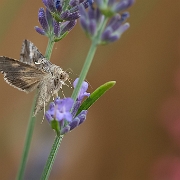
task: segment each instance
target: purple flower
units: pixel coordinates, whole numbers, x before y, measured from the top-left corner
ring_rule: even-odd
[[[83,84],[81,88],[80,93],[76,101],[74,106],[73,107],[74,101],[72,98],[65,98],[63,99],[57,98],[54,102],[50,103],[48,111],[46,111],[45,116],[48,121],[58,134],[64,134],[70,131],[76,127],[77,127],[85,121],[87,113],[87,110],[82,110],[76,117],[76,114],[81,104],[82,99],[86,96],[88,96],[91,94],[86,92],[88,87],[88,83],[87,82],[83,82]],[[73,82],[74,88],[77,84],[78,80],[78,78]],[[55,126],[58,125],[57,127]]]
[[[132,6],[134,4],[135,0],[116,0],[118,1],[114,0],[103,1],[101,0],[94,0],[98,7],[104,15],[110,17],[116,14],[117,13],[121,12]]]
[[[41,35],[45,35],[53,41],[56,42],[60,40],[66,36],[73,28],[76,24],[77,20],[80,16],[79,9],[79,5],[81,5],[85,8],[92,6],[93,0],[70,0],[67,5],[63,0],[42,0],[44,4],[46,7],[46,12],[43,7],[39,9],[38,16],[39,21],[42,28],[35,26],[35,30]]]
[[[120,2],[114,3],[112,5],[112,9],[113,11],[119,13],[117,12],[123,11],[130,7],[134,4],[135,0],[121,0]]]
[[[38,14],[38,16],[39,22],[42,28],[40,28],[37,26],[35,26],[35,29],[39,34],[49,36],[49,32],[52,26],[52,24],[53,20],[51,15],[49,11],[46,9],[46,13],[44,9],[45,8],[40,8]]]
[[[44,35],[46,34],[45,31],[37,26],[35,26],[35,29],[39,34]]]
[[[77,22],[77,20],[71,20],[73,21],[68,21],[61,23],[61,27],[60,25],[61,30],[60,34],[61,36],[67,32],[71,31],[76,24]]]
[[[121,36],[129,27],[129,23],[127,23],[123,24],[129,16],[129,12],[123,12],[121,15],[117,13],[125,10],[131,6],[136,1],[134,0],[109,0],[105,1],[99,0],[95,0],[96,5],[97,3],[97,8],[89,8],[87,12],[82,4],[79,7],[79,11],[81,16],[80,18],[80,22],[83,29],[90,38],[93,39],[98,38],[96,41],[97,44],[106,44],[118,40]],[[103,23],[104,16],[108,18],[111,18],[105,29],[102,29],[103,26],[102,21]],[[102,34],[98,34],[99,31]]]
[[[81,15],[80,20],[81,25],[84,31],[92,38],[96,35],[96,33],[98,25],[100,22],[102,18],[102,14],[101,16],[99,9],[97,9],[89,8],[87,12],[84,7],[85,6],[80,5],[79,7],[80,15]]]
[[[65,126],[66,127],[61,128],[60,134],[64,134],[72,130],[77,127],[85,121],[87,113],[87,110],[82,110],[81,113],[80,113],[74,118],[72,122]]]
[[[49,28],[46,16],[44,9],[45,8],[40,8],[38,14],[39,23],[40,23],[43,29],[42,31],[46,32],[47,33]]]
[[[70,0],[68,5],[61,0],[43,0],[43,2],[47,9],[52,13],[53,13],[55,19],[60,22],[66,21],[70,21],[78,19],[80,16],[78,7],[81,3],[86,9],[90,5],[92,4],[92,0]]]
[[[86,117],[88,111],[86,110],[82,110],[73,120],[69,125],[70,126],[70,130],[74,129],[76,127],[85,121]]]
[[[42,0],[47,9],[52,12],[56,10],[55,5],[55,1],[53,0]]]
[[[71,109],[74,101],[72,101],[74,100],[70,98],[66,98],[62,99],[58,98],[54,101],[55,102],[50,104],[49,109],[45,114],[46,117],[48,121],[52,121],[52,119],[54,119],[58,121],[61,121],[65,119],[66,120],[69,122],[73,121],[72,120],[72,116],[70,112]]]
[[[127,13],[124,13],[120,16],[121,15],[117,14],[113,17],[112,18],[107,26],[103,32],[101,38],[102,43],[105,44],[112,42],[113,42],[119,39],[124,32],[129,28],[129,23],[127,23],[123,24],[124,21],[129,17],[129,13],[125,12]]]
[[[82,100],[85,96],[89,97],[90,95],[91,94],[86,92],[88,88],[88,83],[84,81],[82,85],[77,99],[78,101],[82,101]],[[73,83],[73,87],[75,88],[78,82],[79,78],[77,78]]]
[[[54,31],[54,35],[57,37],[59,37],[60,33],[60,22],[57,22],[55,19],[54,21],[54,25],[53,23]]]
[[[39,34],[44,35],[45,35],[50,38],[55,42],[59,41],[60,40],[64,37],[64,34],[66,34],[71,31],[76,24],[77,22],[77,20],[68,21],[62,22],[60,22],[53,18],[49,10],[47,8],[45,13],[45,11],[42,7],[41,9],[40,7],[38,15],[39,21],[42,27],[42,28],[35,26],[35,29]]]
[[[58,12],[61,12],[62,10],[62,2],[59,0],[55,0],[55,6]]]

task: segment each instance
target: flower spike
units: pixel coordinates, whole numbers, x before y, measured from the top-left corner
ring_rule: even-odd
[[[54,102],[50,103],[48,112],[46,110],[45,116],[48,121],[51,125],[51,126],[57,133],[58,134],[64,134],[70,131],[76,127],[78,127],[81,123],[85,121],[87,113],[87,110],[83,110],[76,116],[75,116],[81,104],[82,99],[86,96],[88,96],[91,94],[86,92],[88,87],[88,83],[87,82],[83,82],[83,84],[81,88],[80,93],[77,99],[73,108],[72,107],[74,103],[74,100],[70,98],[63,98],[65,99],[56,98]],[[78,79],[76,79],[73,84],[75,88],[76,84],[77,86]]]

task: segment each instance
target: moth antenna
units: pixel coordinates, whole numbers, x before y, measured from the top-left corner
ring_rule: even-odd
[[[71,81],[73,80],[70,78],[68,78],[68,82],[71,84],[73,83]]]
[[[67,72],[69,74],[73,74],[73,70],[70,68],[69,68],[64,72]],[[71,71],[68,71],[69,70]]]

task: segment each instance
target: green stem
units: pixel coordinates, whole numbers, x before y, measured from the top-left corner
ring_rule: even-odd
[[[47,48],[46,49],[45,56],[49,61],[51,56],[53,48],[53,47],[55,43],[56,42],[54,42],[50,39],[49,38]]]
[[[36,92],[36,95],[35,95],[31,111],[29,119],[28,127],[26,135],[25,143],[23,152],[21,161],[19,169],[16,180],[22,180],[24,175],[26,163],[27,163],[28,156],[30,148],[30,146],[32,138],[34,128],[35,124],[35,119],[36,119],[33,115],[35,107],[36,100],[37,94]],[[54,43],[55,42],[52,42],[49,38],[48,44],[46,50],[45,57],[48,59],[50,59],[51,56]]]
[[[81,87],[83,82],[85,79],[88,72],[93,59],[95,53],[97,48],[97,44],[96,42],[92,42],[92,43],[87,56],[85,62],[81,71],[77,85],[73,92],[71,97],[73,97],[71,98],[75,100],[74,101],[76,100]]]
[[[29,119],[27,132],[26,133],[26,137],[23,153],[20,166],[18,174],[16,179],[18,180],[22,180],[24,175],[26,163],[27,163],[28,155],[30,149],[30,145],[32,138],[32,136],[35,124],[35,117],[33,116],[34,108],[36,100],[36,96],[35,96],[32,107]]]
[[[61,143],[64,136],[65,135],[59,135],[61,136],[56,136],[56,137],[54,142],[50,153],[48,159],[46,163],[46,165],[43,171],[41,178],[41,180],[47,180],[49,177],[53,164],[59,148]]]

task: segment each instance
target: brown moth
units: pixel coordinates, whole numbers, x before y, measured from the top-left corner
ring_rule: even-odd
[[[32,91],[37,88],[38,88],[38,94],[35,107],[34,116],[45,107],[45,106],[50,100],[51,96],[56,95],[54,96],[58,96],[58,92],[61,88],[62,90],[62,85],[65,85],[65,81],[69,79],[69,75],[58,66],[52,63],[44,57],[33,43],[27,40],[23,40],[22,48],[20,56],[20,60],[18,60],[3,56],[0,56],[0,70],[3,75],[4,75],[4,79],[7,83],[16,88],[27,93],[31,92]]]

